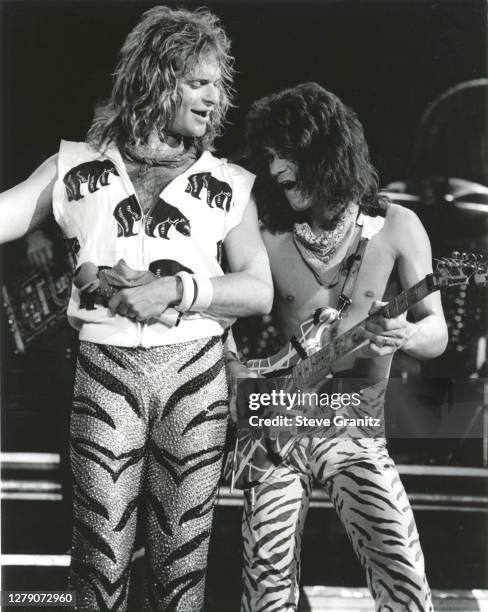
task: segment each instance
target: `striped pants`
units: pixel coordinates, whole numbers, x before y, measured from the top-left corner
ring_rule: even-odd
[[[130,349],[82,342],[80,346],[71,421],[71,455],[74,507],[74,523],[70,588],[77,592],[77,609],[98,612],[107,610],[126,611],[138,512],[143,523],[147,579],[145,604],[141,603],[139,609],[187,612],[197,612],[203,609],[207,554],[227,426],[227,389],[220,337],[146,349],[140,348]]]
[[[263,483],[246,492],[243,521],[244,560],[242,612],[289,612],[297,610],[299,588],[300,548],[306,514],[314,479],[326,490],[365,571],[368,585],[375,602],[377,612],[433,612],[431,596],[424,569],[424,560],[412,511],[398,473],[382,439],[304,439],[298,440],[290,454]]]

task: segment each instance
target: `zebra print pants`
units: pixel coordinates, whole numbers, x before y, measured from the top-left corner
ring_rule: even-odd
[[[81,342],[78,361],[71,424],[71,455],[74,501],[74,516],[70,588],[77,592],[77,609],[95,611],[126,610],[138,511],[143,519],[146,566],[146,603],[141,602],[137,609],[195,612],[203,609],[207,553],[223,453],[227,423],[227,388],[220,337],[146,349],[131,349]]]
[[[412,511],[397,471],[388,453],[384,439],[309,439],[300,439],[282,465],[276,468],[269,479],[246,492],[243,521],[244,563],[242,612],[288,612],[297,610],[299,590],[300,547],[308,504],[314,479],[326,490],[366,573],[367,583],[375,602],[377,612],[433,612],[431,596],[424,569],[424,560]]]

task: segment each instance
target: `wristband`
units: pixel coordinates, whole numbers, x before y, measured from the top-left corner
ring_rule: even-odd
[[[182,296],[181,300],[179,304],[174,307],[181,312],[187,312],[190,308],[194,300],[195,294],[195,286],[192,278],[189,273],[184,271],[180,271],[174,276],[180,279],[182,283]]]
[[[203,276],[194,274],[192,277],[196,290],[196,296],[191,307],[192,312],[201,312],[208,309],[213,299],[213,285],[210,278]]]

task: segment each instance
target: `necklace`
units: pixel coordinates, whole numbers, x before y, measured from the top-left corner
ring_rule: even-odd
[[[338,282],[343,267],[341,262],[331,269],[329,265],[330,261],[339,249],[351,238],[354,231],[357,209],[357,205],[348,205],[332,230],[325,230],[318,235],[314,234],[308,223],[295,223],[293,230],[293,242],[301,257],[304,262],[314,275],[318,283],[326,288],[333,288]]]
[[[332,289],[338,284],[341,273],[345,270],[344,262],[340,262],[331,269],[318,271],[316,266],[313,265],[304,255],[304,253],[295,240],[293,240],[294,245],[303,262],[314,276],[319,285],[320,285],[326,289]]]

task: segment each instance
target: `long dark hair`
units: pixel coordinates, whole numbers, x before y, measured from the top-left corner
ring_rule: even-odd
[[[87,141],[99,147],[109,142],[143,144],[147,143],[148,137],[155,130],[164,140],[164,133],[168,128],[180,103],[180,98],[177,87],[178,79],[201,61],[213,56],[218,61],[221,73],[219,102],[212,111],[207,133],[194,141],[198,149],[210,148],[215,138],[219,134],[232,97],[233,59],[230,53],[230,43],[217,17],[203,7],[194,11],[176,10],[161,6],[148,10],[127,37],[120,53],[120,60],[115,70],[111,97],[105,104],[99,107],[87,135]]]
[[[340,210],[352,200],[366,207],[377,201],[378,179],[377,174],[369,159],[369,152],[362,126],[355,113],[341,102],[339,98],[316,83],[311,82],[298,85],[263,98],[253,104],[246,118],[246,128],[247,156],[252,167],[258,175],[255,190],[261,217],[271,231],[289,231],[294,222],[302,220],[303,216],[292,211],[282,193],[270,179],[266,159],[266,146],[274,149],[281,155],[294,160],[298,166],[298,187],[314,201]]]

